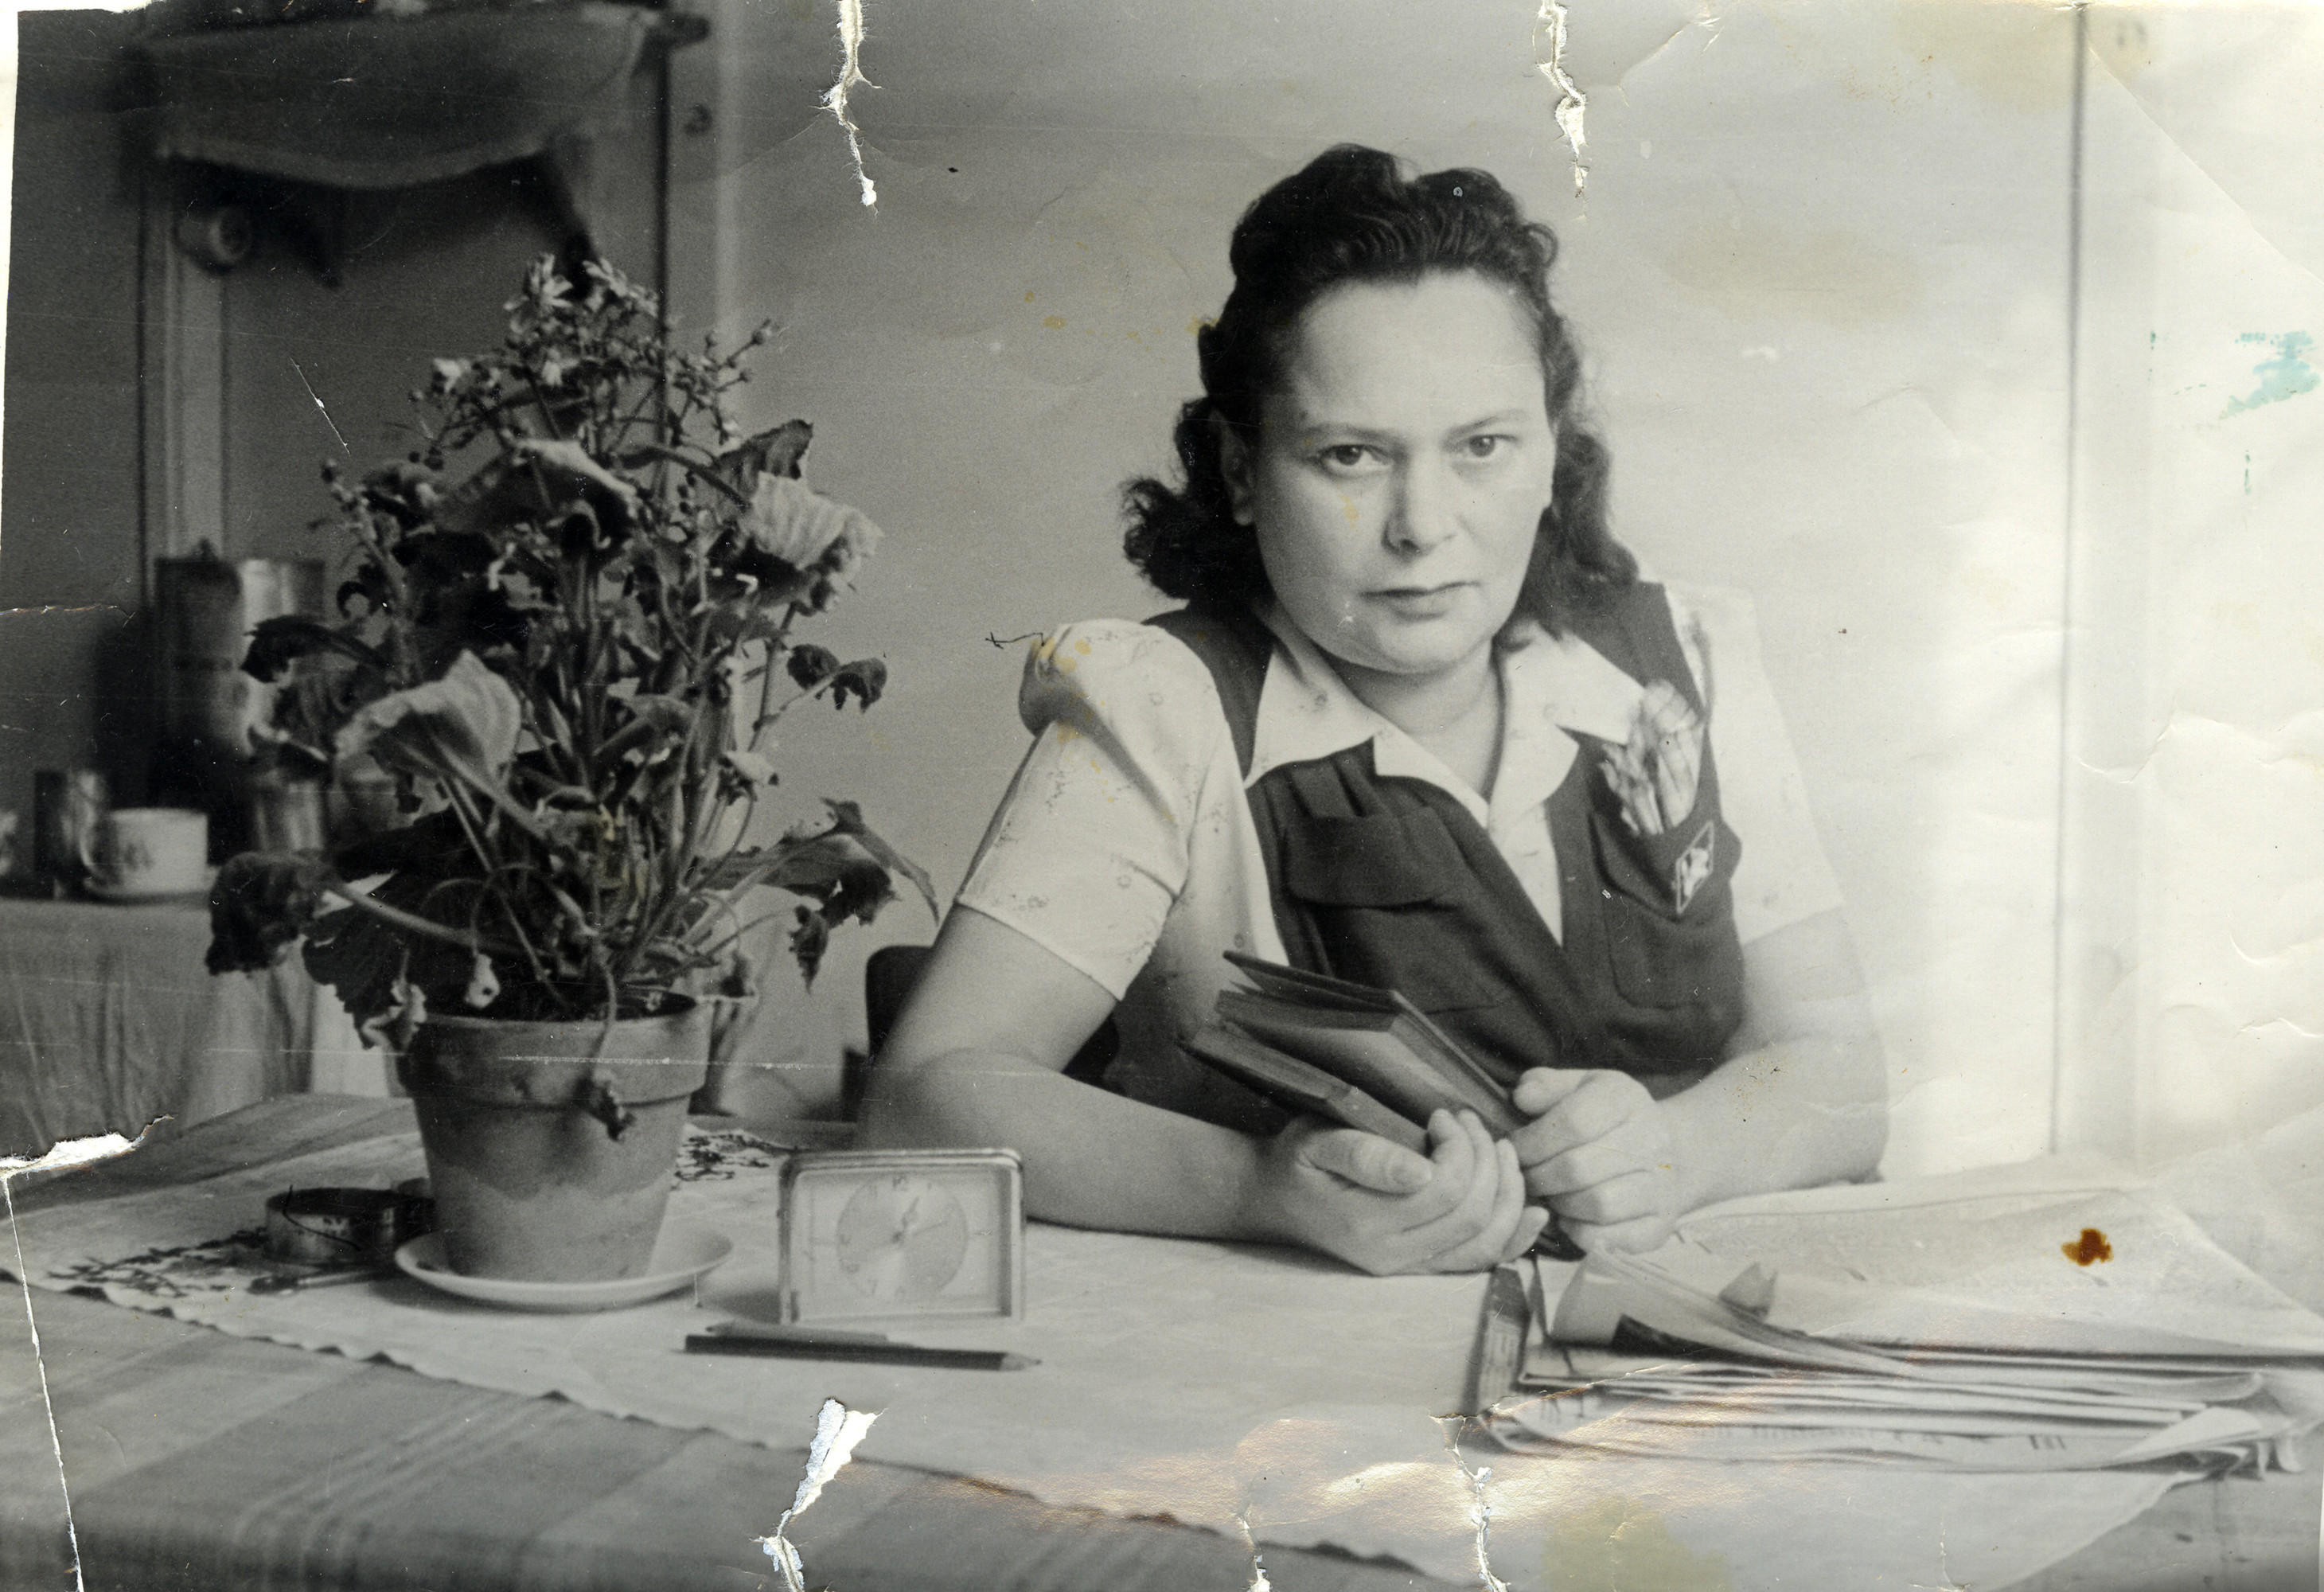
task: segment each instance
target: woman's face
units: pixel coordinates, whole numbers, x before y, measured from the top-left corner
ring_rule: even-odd
[[[1408,284],[1349,283],[1320,298],[1301,316],[1277,389],[1265,399],[1255,448],[1222,430],[1222,460],[1237,521],[1254,527],[1263,561],[1281,610],[1324,651],[1357,671],[1410,677],[1443,676],[1482,662],[1517,601],[1542,514],[1552,500],[1555,443],[1533,329],[1520,303],[1504,288],[1473,273],[1442,273]]]

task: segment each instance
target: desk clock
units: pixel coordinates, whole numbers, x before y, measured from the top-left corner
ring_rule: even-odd
[[[786,1163],[782,1183],[783,1314],[787,1322],[879,1318],[1019,1319],[1023,1314],[1023,1216],[1020,1159],[1008,1150],[890,1150],[798,1152]]]

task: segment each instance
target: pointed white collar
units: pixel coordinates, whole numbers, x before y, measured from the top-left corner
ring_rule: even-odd
[[[1277,641],[1260,691],[1248,783],[1285,764],[1320,759],[1370,741],[1379,773],[1423,779],[1454,795],[1489,830],[1538,807],[1563,782],[1579,749],[1569,731],[1618,742],[1626,738],[1643,687],[1577,636],[1552,637],[1529,619],[1517,622],[1495,650],[1507,702],[1501,753],[1491,801],[1487,801],[1427,749],[1355,696],[1320,648],[1270,605],[1259,614]]]

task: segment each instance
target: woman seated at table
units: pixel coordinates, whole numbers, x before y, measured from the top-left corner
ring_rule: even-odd
[[[1078,623],[1043,640],[1028,663],[1019,710],[1036,737],[875,1069],[865,1122],[869,1143],[1010,1145],[1023,1154],[1031,1214],[1080,1226],[1306,1245],[1376,1273],[1482,1268],[1526,1249],[1552,1211],[1582,1246],[1650,1247],[1685,1210],[1720,1198],[1868,1175],[1886,1140],[1884,1070],[1854,955],[1741,597],[1648,584],[1604,523],[1608,456],[1582,420],[1578,354],[1546,292],[1554,242],[1488,173],[1457,169],[1409,180],[1385,153],[1342,145],[1262,195],[1232,235],[1233,292],[1198,341],[1204,395],[1184,407],[1175,435],[1185,483],[1134,482],[1127,551],[1152,584],[1187,606],[1154,620]],[[1425,1156],[1365,1133],[1275,1113],[1176,1050],[1236,978],[1228,948],[1404,991],[1509,1084],[1526,1125],[1498,1143],[1472,1115],[1439,1113]],[[1064,1069],[1110,1014],[1122,1043],[1100,1088]]]

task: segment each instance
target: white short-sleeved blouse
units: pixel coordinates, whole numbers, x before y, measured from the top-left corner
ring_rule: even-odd
[[[1370,742],[1379,773],[1425,779],[1459,799],[1496,843],[1553,932],[1561,929],[1560,883],[1545,805],[1580,750],[1569,730],[1623,741],[1642,687],[1582,641],[1520,624],[1498,650],[1507,708],[1493,791],[1484,797],[1349,690],[1320,649],[1277,615],[1263,615],[1277,641],[1261,688],[1250,770],[1240,770],[1218,694],[1205,665],[1176,638],[1140,622],[1104,619],[1069,625],[1035,644],[1020,687],[1020,715],[1035,738],[979,849],[956,902],[1028,936],[1117,997],[1121,1051],[1111,1078],[1133,1097],[1200,1112],[1214,1080],[1178,1053],[1176,1041],[1208,1020],[1217,993],[1236,981],[1224,949],[1283,958],[1246,786],[1273,768]],[[1764,676],[1749,597],[1731,589],[1665,587],[1676,630],[1699,688],[1710,679],[1711,733],[1725,819],[1743,843],[1732,884],[1738,935],[1744,943],[1841,904],[1839,891],[1817,837],[1784,726]]]

